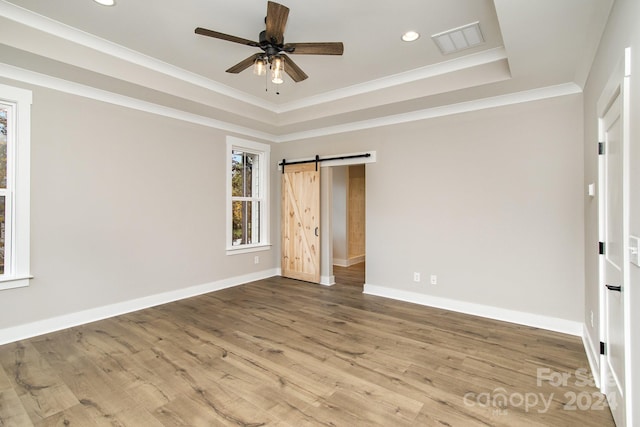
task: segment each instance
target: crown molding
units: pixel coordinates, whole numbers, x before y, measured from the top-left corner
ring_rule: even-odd
[[[430,65],[409,71],[373,80],[367,82],[309,97],[277,106],[275,112],[280,114],[310,107],[376,91],[438,76],[499,61],[508,58],[505,47],[498,47],[447,61]]]
[[[502,95],[425,109],[383,117],[305,131],[286,134],[276,137],[275,143],[298,141],[312,138],[399,124],[435,118],[481,110],[556,97],[582,93],[582,89],[576,83],[566,83],[558,85],[545,87]]]
[[[582,89],[575,83],[567,83],[474,100],[377,118],[338,125],[279,135],[263,132],[258,130],[160,105],[50,76],[6,64],[0,63],[0,77],[48,88],[67,93],[180,120],[275,143],[297,141],[312,138],[393,125],[504,106],[556,97],[582,93]]]
[[[250,128],[172,108],[96,88],[9,65],[0,63],[0,77],[6,78],[51,89],[116,105],[163,116],[243,135],[274,142],[275,135],[263,132]]]

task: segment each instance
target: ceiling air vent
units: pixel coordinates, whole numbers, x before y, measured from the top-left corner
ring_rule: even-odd
[[[445,31],[431,36],[443,54],[449,54],[476,46],[485,42],[478,22],[474,22],[463,26]]]

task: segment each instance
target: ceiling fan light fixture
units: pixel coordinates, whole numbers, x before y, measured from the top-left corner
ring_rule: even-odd
[[[253,71],[254,75],[262,76],[266,74],[267,63],[266,58],[262,57],[259,57],[255,59]]]
[[[274,56],[271,60],[271,71],[272,83],[277,84],[282,84],[284,81],[283,76],[284,78],[284,58],[280,56]]]

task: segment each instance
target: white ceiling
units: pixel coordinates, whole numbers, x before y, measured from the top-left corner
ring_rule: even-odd
[[[0,76],[35,82],[43,81],[31,71],[55,77],[58,85],[73,82],[167,107],[230,130],[238,129],[275,141],[366,127],[374,123],[389,123],[451,113],[498,104],[581,91],[613,0],[401,0],[393,2],[377,0],[325,0],[319,3],[302,0],[279,0],[290,9],[284,42],[344,42],[344,56],[291,55],[310,78],[297,84],[289,79],[277,87],[247,70],[239,74],[224,73],[226,69],[260,50],[252,47],[193,34],[198,26],[256,41],[263,27],[267,0],[192,0],[171,2],[167,0],[117,0],[114,7],[104,7],[90,0],[0,0],[0,63]],[[486,41],[482,45],[447,56],[441,54],[430,35],[478,21]],[[401,34],[408,30],[418,31],[422,36],[412,44],[401,41]]]

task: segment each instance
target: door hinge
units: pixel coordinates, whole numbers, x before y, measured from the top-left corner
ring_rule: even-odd
[[[603,155],[605,152],[605,146],[604,142],[598,142],[598,153],[599,155]]]
[[[605,254],[605,243],[603,242],[599,242],[599,248],[598,248],[600,256]]]
[[[600,355],[605,355],[606,353],[606,344],[604,342],[600,342]]]

